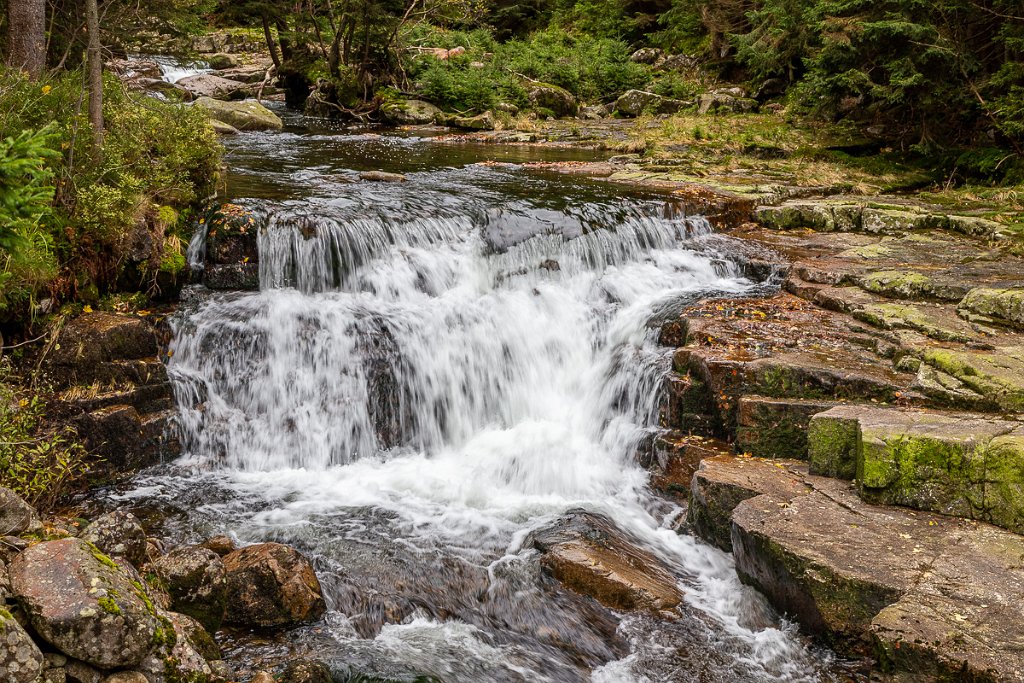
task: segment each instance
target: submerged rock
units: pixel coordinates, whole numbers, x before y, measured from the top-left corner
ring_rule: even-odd
[[[212,118],[232,126],[241,131],[281,130],[284,122],[274,113],[255,100],[247,100],[236,102],[225,102],[204,96],[197,99],[195,105],[206,110]]]
[[[244,548],[224,557],[223,562],[227,575],[227,610],[224,622],[234,625],[268,628],[287,627],[318,619],[326,609],[319,582],[309,561],[295,549],[276,543],[265,543]]]
[[[80,539],[69,538],[37,544],[20,553],[11,564],[10,571],[13,594],[27,614],[34,630],[47,641],[68,655],[100,668],[132,667],[140,663],[150,650],[159,625],[153,606],[140,583],[130,574],[95,547]]]
[[[592,597],[611,609],[651,611],[669,617],[678,616],[677,609],[683,599],[675,578],[662,562],[632,541],[606,517],[585,511],[574,511],[551,526],[533,533],[530,540],[533,546],[542,553],[541,563],[550,574],[576,592]]]
[[[406,182],[407,178],[405,175],[380,171],[366,171],[358,173],[361,180],[375,182]]]

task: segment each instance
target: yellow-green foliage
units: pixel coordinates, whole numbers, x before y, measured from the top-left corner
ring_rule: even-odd
[[[107,79],[104,93],[105,143],[99,155],[92,149],[92,138],[84,106],[81,73],[68,72],[48,81],[31,83],[15,72],[0,69],[0,140],[49,125],[45,169],[55,188],[51,211],[38,217],[39,251],[45,247],[57,261],[46,282],[22,282],[30,290],[48,288],[59,296],[96,288],[101,293],[116,281],[126,263],[125,255],[132,236],[141,230],[151,233],[155,251],[137,265],[142,271],[155,273],[169,263],[177,265],[179,241],[179,231],[195,207],[213,193],[217,181],[220,157],[220,146],[202,111],[129,92],[114,78]],[[0,292],[0,307],[29,298],[32,291],[19,297],[9,287]],[[23,316],[25,306],[8,313],[8,317]]]
[[[70,428],[54,431],[45,431],[42,423],[44,404],[38,396],[30,395],[26,396],[14,391],[6,384],[0,383],[0,484],[15,491],[31,504],[44,508],[53,507],[89,470],[86,451],[77,441],[77,434]]]

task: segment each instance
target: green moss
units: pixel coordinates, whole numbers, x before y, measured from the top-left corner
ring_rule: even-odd
[[[115,571],[120,571],[121,568],[108,556],[101,551],[98,547],[91,543],[87,543],[94,557],[102,564]]]
[[[850,480],[857,476],[857,460],[859,436],[859,424],[856,419],[820,414],[812,418],[808,428],[808,455],[810,462],[810,470],[812,474]]]
[[[878,271],[865,276],[862,280],[862,286],[867,290],[874,293],[902,298],[922,298],[930,295],[933,289],[932,282],[926,275],[912,271]]]
[[[120,607],[113,597],[108,597],[97,598],[98,604],[103,611],[109,614],[116,615],[121,615],[122,611]]]

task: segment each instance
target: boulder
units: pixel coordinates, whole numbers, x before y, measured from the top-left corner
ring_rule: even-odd
[[[664,54],[662,50],[658,48],[644,47],[637,50],[631,55],[630,60],[635,63],[653,65],[663,58]]]
[[[200,547],[210,550],[222,557],[231,553],[237,549],[233,540],[228,535],[218,535],[210,538],[200,544]]]
[[[688,71],[697,67],[701,61],[698,58],[691,55],[680,54],[667,56],[655,66],[659,71],[674,72]]]
[[[92,545],[80,539],[69,538],[41,543],[25,550],[14,559],[10,568],[12,589],[16,599],[25,611],[35,632],[65,654],[100,668],[132,667],[140,663],[150,650],[159,625],[154,609],[142,585],[131,574]]]
[[[618,610],[636,610],[652,612],[671,618],[678,616],[677,609],[683,599],[675,578],[664,564],[650,553],[635,544],[608,519],[597,514],[577,509],[551,526],[533,533],[529,541],[541,554],[541,564],[551,575],[576,592],[590,596],[607,607]]]
[[[197,98],[207,97],[220,100],[242,99],[249,91],[250,87],[246,84],[211,74],[201,74],[182,78],[176,84],[189,91]]]
[[[4,487],[0,487],[0,536],[16,536],[28,531],[38,529],[41,525],[36,510],[13,491]]]
[[[138,671],[122,671],[110,675],[102,679],[102,683],[150,683],[146,676],[142,673]]]
[[[192,617],[212,632],[218,629],[224,616],[227,597],[226,571],[220,556],[211,550],[196,546],[176,548],[152,564],[152,569],[170,596],[172,610]]]
[[[745,97],[740,89],[724,89],[701,95],[698,100],[698,112],[703,115],[724,111],[735,113],[749,113],[757,110],[758,104],[756,100]]]
[[[443,123],[447,126],[462,129],[483,131],[495,129],[495,122],[493,114],[489,111],[480,114],[472,117],[447,115],[443,117]]]
[[[147,537],[145,531],[137,517],[132,513],[116,510],[97,518],[85,528],[81,538],[94,545],[104,554],[123,559],[139,568],[146,560]]]
[[[924,351],[921,357],[924,363],[954,378],[968,388],[978,393],[1004,411],[1013,412],[1024,412],[1024,346],[1012,346],[985,350],[942,348],[931,348]]]
[[[560,118],[570,116],[575,116],[578,110],[578,104],[575,97],[568,91],[555,85],[538,83],[530,85],[527,90],[528,100],[533,108],[546,110],[552,113],[555,117]]]
[[[211,666],[202,655],[199,648],[193,640],[194,633],[205,633],[200,626],[185,615],[162,611],[158,613],[160,624],[151,650],[138,666],[138,670],[145,675],[148,683],[178,683],[182,681],[208,681],[213,673]]]
[[[43,671],[44,659],[42,652],[14,617],[4,608],[0,606],[0,678],[7,683],[35,683]]]
[[[326,609],[319,582],[309,561],[295,549],[276,543],[265,543],[240,549],[224,557],[223,561],[227,574],[227,610],[224,622],[234,625],[267,628],[287,627],[319,618]]]
[[[434,123],[441,113],[440,109],[434,105],[425,101],[412,99],[413,100],[391,100],[381,105],[380,110],[381,117],[385,122],[395,125],[418,125]]]
[[[233,126],[215,119],[210,119],[210,124],[216,134],[221,135],[237,135],[240,131]]]
[[[255,100],[246,100],[238,102],[227,102],[201,96],[194,104],[208,111],[211,118],[228,124],[242,131],[279,130],[283,129],[283,121],[274,113]]]
[[[208,56],[206,60],[211,69],[220,70],[229,69],[240,66],[241,61],[237,55],[226,53],[215,53]]]
[[[655,93],[638,90],[629,90],[617,99],[615,103],[615,111],[623,116],[636,117],[646,113],[653,114],[671,114],[689,106],[689,103],[674,99],[664,97]]]

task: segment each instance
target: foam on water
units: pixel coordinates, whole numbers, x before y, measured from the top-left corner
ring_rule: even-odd
[[[371,509],[386,512],[399,542],[420,549],[437,548],[484,563],[500,563],[532,553],[521,546],[526,534],[578,506],[605,514],[675,570],[690,605],[714,622],[738,680],[817,680],[815,659],[788,628],[772,620],[759,596],[740,585],[729,556],[666,528],[665,508],[647,493],[647,473],[633,461],[637,445],[655,428],[660,385],[669,367],[669,349],[658,347],[653,319],[683,302],[714,294],[744,294],[753,286],[724,255],[710,251],[700,241],[710,228],[702,219],[667,218],[637,209],[606,226],[569,237],[547,231],[499,248],[486,239],[486,212],[439,209],[416,218],[381,211],[354,218],[281,202],[264,210],[260,241],[261,293],[214,296],[177,319],[170,368],[181,410],[187,464],[201,477],[214,477],[241,496],[269,502],[244,522],[263,530],[293,527],[346,510]],[[525,680],[549,680],[540,661],[490,641],[471,625],[420,619],[383,628],[376,644],[451,680],[486,680],[495,662]],[[593,681],[644,681],[658,650],[625,622],[622,628],[634,654],[594,670]]]

